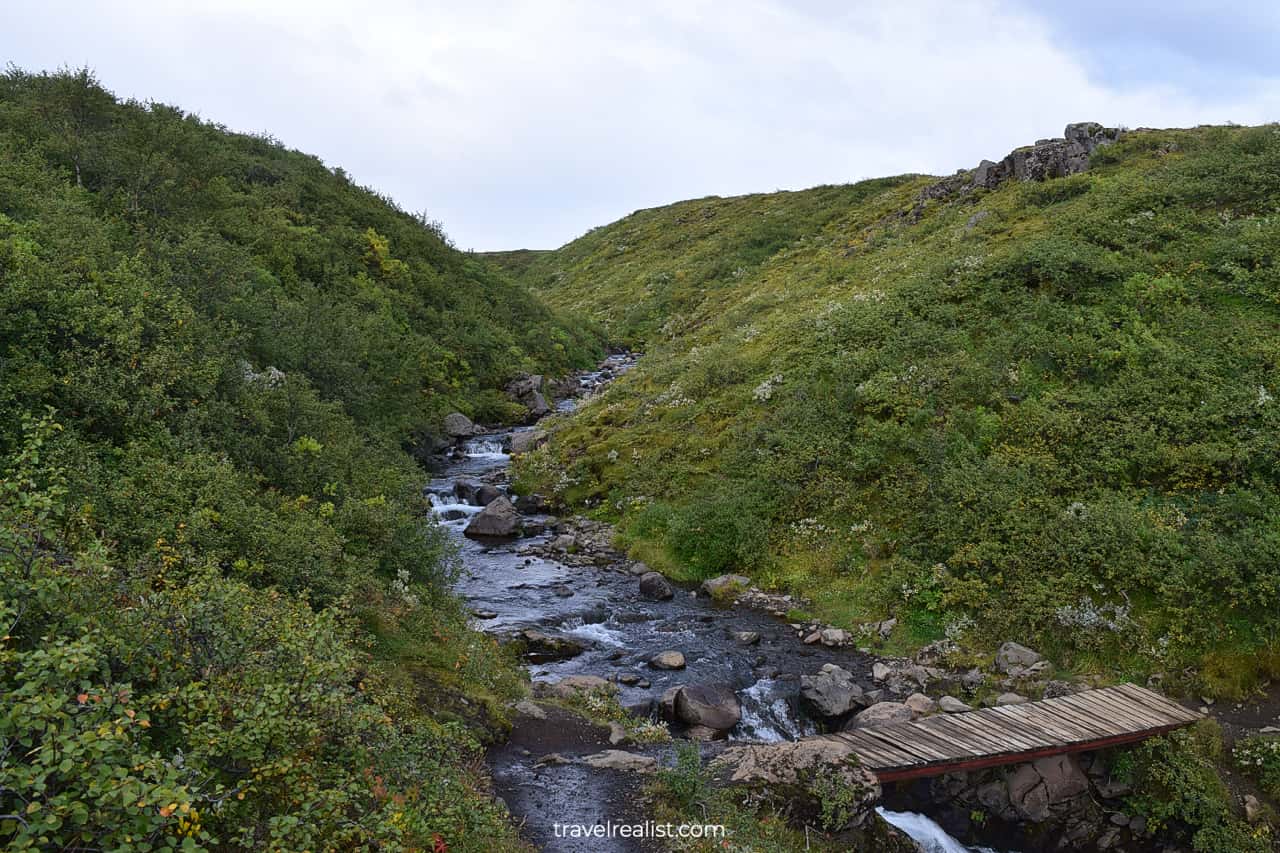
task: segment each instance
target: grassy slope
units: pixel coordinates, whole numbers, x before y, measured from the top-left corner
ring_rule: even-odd
[[[451,409],[494,420],[515,413],[499,388],[521,369],[556,375],[593,359],[599,342],[487,262],[455,250],[434,225],[407,214],[317,160],[263,138],[233,134],[170,107],[118,102],[87,74],[30,75],[0,74],[0,624],[0,743],[21,761],[0,761],[0,847],[210,845],[219,849],[429,849],[439,840],[455,850],[520,847],[500,805],[486,795],[481,749],[471,724],[501,725],[494,712],[523,690],[519,670],[492,640],[472,631],[448,584],[454,570],[447,538],[424,517],[421,471],[403,450],[431,437]]]
[[[1046,648],[1063,665],[1129,676],[1189,671],[1206,691],[1234,696],[1277,667],[1280,620],[1280,510],[1276,462],[1279,374],[1280,132],[1265,126],[1137,133],[1100,152],[1086,175],[934,200],[913,215],[919,192],[934,179],[907,177],[798,192],[685,202],[637,213],[521,265],[523,278],[556,305],[601,323],[616,340],[645,348],[643,364],[596,402],[558,424],[553,443],[522,465],[522,487],[553,490],[568,502],[618,519],[634,552],[670,574],[691,578],[744,568],[760,582],[810,595],[818,615],[848,626],[896,615],[892,648],[910,648],[950,633],[977,649],[1011,637]]]

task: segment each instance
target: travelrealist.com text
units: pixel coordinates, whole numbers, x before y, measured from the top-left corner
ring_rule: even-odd
[[[635,823],[617,823],[607,821],[591,825],[553,823],[553,830],[556,838],[595,838],[600,839],[623,838],[663,838],[682,839],[723,838],[727,836],[725,825],[715,824],[677,824],[646,821]]]

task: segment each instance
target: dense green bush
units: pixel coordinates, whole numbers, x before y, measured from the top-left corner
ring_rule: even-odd
[[[266,138],[236,135],[165,105],[118,102],[86,73],[31,75],[12,69],[0,80],[0,628],[0,845],[17,848],[101,848],[348,849],[501,848],[517,844],[500,806],[486,793],[474,725],[492,731],[495,710],[520,688],[513,661],[470,629],[450,590],[454,559],[445,536],[425,517],[420,470],[405,452],[427,450],[444,414],[455,409],[496,420],[517,415],[499,389],[521,370],[555,374],[591,360],[599,346],[593,333],[560,317],[485,260],[457,251],[427,218],[410,216],[323,164]]]
[[[1145,742],[1122,756],[1113,772],[1132,775],[1138,793],[1130,797],[1129,805],[1134,814],[1143,816],[1152,830],[1182,830],[1188,836],[1193,849],[1202,853],[1264,853],[1273,849],[1271,829],[1265,825],[1251,827],[1234,814],[1230,793],[1219,776],[1215,766],[1222,756],[1221,732],[1215,724],[1203,721],[1195,727]]]

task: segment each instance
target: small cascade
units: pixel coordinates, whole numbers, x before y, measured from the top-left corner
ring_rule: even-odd
[[[464,454],[471,459],[491,460],[495,462],[503,462],[509,459],[509,454],[505,453],[504,442],[500,439],[489,437],[468,440],[463,446]]]
[[[771,679],[761,679],[739,695],[742,716],[741,720],[731,735],[731,739],[771,742],[790,740],[817,733],[816,726],[810,721],[799,716],[788,697],[783,683]]]
[[[990,848],[982,847],[967,847],[948,834],[934,821],[928,817],[914,812],[895,812],[882,808],[877,808],[878,814],[892,825],[914,840],[925,853],[997,853]]]
[[[623,647],[626,639],[620,631],[611,627],[606,623],[587,623],[580,617],[571,617],[562,621],[559,626],[563,632],[573,637],[611,647]]]
[[[452,495],[443,495],[428,491],[427,497],[431,505],[431,514],[438,519],[449,521],[471,516],[481,511],[483,507],[475,506],[459,501]]]

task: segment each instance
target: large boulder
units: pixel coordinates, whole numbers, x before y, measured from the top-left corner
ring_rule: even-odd
[[[530,628],[515,634],[513,639],[523,647],[525,658],[536,663],[569,659],[582,653],[586,648],[585,644],[573,638],[548,634],[539,630]]]
[[[865,704],[863,690],[855,681],[851,673],[833,664],[825,664],[817,675],[803,675],[800,680],[800,694],[802,706],[812,714],[822,717],[837,717]]]
[[[1031,763],[1019,765],[1007,779],[1008,799],[1013,809],[1022,819],[1034,822],[1043,822],[1051,816],[1051,807],[1060,806],[1064,809],[1076,809],[1077,799],[1088,793],[1090,789],[1089,779],[1073,755],[1056,755],[1039,759]]]
[[[1066,802],[1088,791],[1090,786],[1088,777],[1082,769],[1074,756],[1065,754],[1045,757],[1035,761],[1031,764],[1044,783],[1049,803],[1053,805]]]
[[[1000,671],[1007,674],[1020,672],[1042,660],[1042,656],[1037,652],[1023,645],[1010,641],[1001,645],[996,654],[995,659],[996,668]]]
[[[791,742],[731,745],[709,764],[709,773],[722,784],[744,787],[786,806],[798,820],[812,820],[822,815],[826,789],[834,785],[841,791],[844,809],[836,829],[851,829],[866,825],[881,794],[881,786],[874,775],[862,767],[851,746],[838,739],[818,736]]]
[[[734,727],[741,720],[741,707],[737,697],[732,689],[724,685],[693,684],[683,686],[675,696],[674,709],[676,718],[691,726],[703,726],[718,732],[726,732]]]
[[[529,410],[532,417],[539,418],[551,412],[550,406],[544,397],[540,392],[535,392],[524,402]]]
[[[670,687],[663,691],[657,703],[660,716],[669,721],[675,721],[678,719],[676,715],[676,705],[679,695],[683,689],[683,685],[679,685]]]
[[[649,665],[655,669],[668,670],[684,669],[686,665],[685,657],[682,653],[676,650],[666,650],[660,652],[652,657],[649,661]]]
[[[749,588],[751,584],[750,577],[734,574],[726,574],[704,581],[701,587],[702,592],[714,598],[719,598],[727,596],[735,592]]]
[[[885,725],[911,721],[914,717],[912,709],[904,703],[884,701],[874,704],[854,716],[845,726],[846,730]]]
[[[458,411],[445,416],[443,423],[444,432],[449,436],[456,439],[473,436],[479,431],[469,418]]]
[[[543,379],[542,375],[531,375],[525,374],[509,383],[505,388],[507,394],[528,408],[532,417],[540,417],[550,412],[550,407],[542,393]]]
[[[477,487],[472,496],[473,504],[479,506],[486,506],[504,495],[499,488],[491,484],[484,484]]]
[[[1034,822],[1041,822],[1048,818],[1050,813],[1048,797],[1043,781],[1031,764],[1019,765],[1007,780],[1008,799],[1013,808],[1022,819]]]
[[[674,588],[660,573],[651,571],[640,577],[639,585],[640,593],[648,598],[656,600],[668,600],[674,597]]]
[[[473,538],[504,538],[518,535],[521,529],[521,515],[505,496],[499,496],[473,517],[464,530],[464,535]]]

